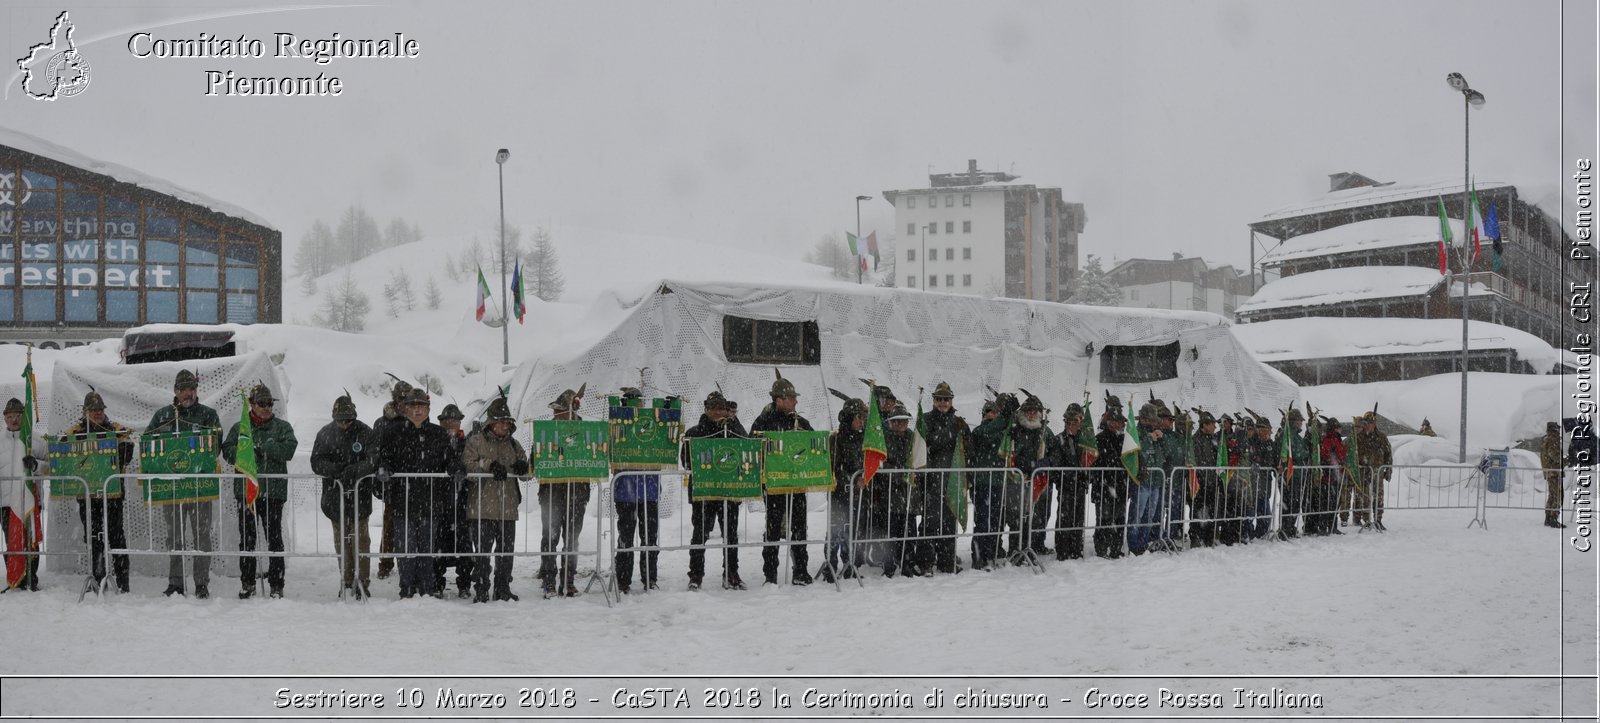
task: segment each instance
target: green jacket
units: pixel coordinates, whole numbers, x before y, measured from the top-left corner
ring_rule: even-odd
[[[1001,468],[1009,466],[1010,462],[1001,452],[1001,446],[1006,437],[1011,422],[1002,416],[998,416],[994,419],[984,422],[971,432],[969,438],[970,446],[967,456],[967,467],[972,469],[985,468]],[[1003,482],[1009,476],[1002,472],[979,472],[968,476],[974,482]]]
[[[294,456],[298,443],[291,425],[279,417],[275,417],[253,428],[253,441],[257,463],[257,473],[263,475],[286,475],[288,463]],[[288,498],[288,483],[285,478],[266,479],[260,495],[266,499],[283,500]],[[235,464],[239,427],[236,422],[230,429],[221,446],[221,454],[228,463]],[[244,484],[241,478],[234,481],[234,491],[237,499],[244,500]]]
[[[168,405],[157,410],[145,428],[144,433],[169,433],[177,431],[192,431],[198,428],[208,428],[220,431],[222,425],[216,410],[197,401],[192,407],[184,408],[173,405]]]

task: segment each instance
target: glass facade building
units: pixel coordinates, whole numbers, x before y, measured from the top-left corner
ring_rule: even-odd
[[[42,340],[52,331],[71,341],[117,336],[126,328],[151,323],[242,323],[281,322],[281,232],[194,202],[16,148],[0,144],[0,326],[8,340]]]

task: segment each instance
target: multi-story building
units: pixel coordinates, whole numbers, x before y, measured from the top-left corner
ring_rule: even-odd
[[[1210,266],[1201,257],[1186,258],[1176,252],[1170,260],[1148,259],[1131,259],[1120,262],[1106,273],[1108,280],[1119,288],[1123,299],[1118,305],[1128,307],[1206,311],[1232,318],[1236,307],[1251,295],[1250,277],[1230,265]]]
[[[23,133],[0,129],[0,342],[31,342],[49,348],[121,336],[125,329],[150,323],[243,324],[281,321],[281,233],[250,213],[130,169],[93,159]]]
[[[882,197],[895,207],[897,235],[896,284],[906,287],[990,297],[998,296],[1054,301],[1065,301],[1078,268],[1078,238],[1086,223],[1082,204],[1063,202],[1060,188],[1021,183],[1010,173],[978,170],[976,160],[969,160],[967,172],[930,174],[927,188],[885,190]]]
[[[1496,254],[1490,239],[1480,238],[1481,253],[1465,264],[1456,246],[1448,248],[1446,273],[1440,272],[1440,204],[1451,226],[1454,240],[1461,241],[1465,205],[1461,180],[1413,183],[1378,182],[1355,172],[1330,175],[1330,192],[1310,202],[1274,212],[1251,224],[1252,254],[1260,236],[1279,240],[1258,261],[1263,272],[1279,274],[1236,309],[1239,323],[1273,325],[1252,335],[1271,347],[1270,363],[1305,385],[1337,381],[1402,379],[1460,370],[1460,356],[1413,340],[1445,336],[1452,319],[1458,331],[1462,312],[1461,274],[1466,273],[1470,290],[1467,308],[1472,322],[1468,366],[1475,371],[1541,372],[1562,369],[1564,363],[1549,350],[1563,348],[1564,296],[1572,284],[1592,283],[1580,265],[1561,263],[1569,241],[1559,222],[1510,183],[1477,181],[1476,190],[1481,213],[1495,211],[1501,234],[1501,253]],[[1298,337],[1305,322],[1328,317],[1417,320],[1396,336],[1397,325],[1340,326],[1340,338],[1290,351],[1274,340]]]

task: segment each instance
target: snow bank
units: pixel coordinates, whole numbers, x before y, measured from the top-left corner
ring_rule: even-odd
[[[1484,449],[1511,447],[1519,441],[1543,437],[1546,422],[1577,414],[1573,400],[1562,397],[1563,376],[1527,375],[1479,372],[1470,375],[1467,442],[1468,454],[1475,459]],[[1379,414],[1416,429],[1426,417],[1441,440],[1447,440],[1452,450],[1459,446],[1460,413],[1460,374],[1441,374],[1413,380],[1352,384],[1330,384],[1302,387],[1303,396],[1322,413],[1347,419],[1370,410],[1377,404]],[[1439,457],[1454,460],[1455,453]]]

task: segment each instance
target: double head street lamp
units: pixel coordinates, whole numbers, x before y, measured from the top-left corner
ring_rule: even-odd
[[[1483,107],[1486,100],[1482,92],[1472,89],[1462,74],[1452,72],[1447,77],[1448,86],[1463,94],[1464,137],[1463,235],[1461,245],[1461,305],[1462,327],[1459,455],[1459,463],[1466,463],[1467,437],[1469,337],[1470,272],[1472,261],[1472,252],[1465,241],[1471,232],[1472,221],[1475,210],[1472,206],[1470,172],[1470,110]]]
[[[501,321],[503,348],[503,366],[509,364],[509,343],[508,336],[509,332],[507,298],[506,255],[506,239],[505,228],[503,166],[509,157],[509,150],[501,147],[496,154],[495,159],[499,173],[500,233],[500,277],[502,290],[501,301]]]

